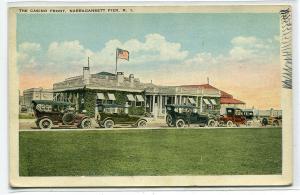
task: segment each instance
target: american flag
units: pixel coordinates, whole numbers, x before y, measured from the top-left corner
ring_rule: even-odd
[[[118,48],[117,51],[117,58],[121,59],[125,59],[125,60],[129,61],[129,51],[121,49]]]

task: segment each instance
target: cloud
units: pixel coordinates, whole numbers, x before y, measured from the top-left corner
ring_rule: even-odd
[[[46,53],[45,61],[46,65],[52,69],[54,72],[55,70],[62,71],[69,71],[71,70],[75,72],[80,70],[83,66],[87,64],[87,58],[94,54],[91,50],[84,48],[84,46],[77,40],[73,41],[57,42],[54,42],[50,44]]]
[[[91,57],[91,64],[99,69],[106,70],[111,68],[115,63],[116,48],[128,49],[130,53],[130,62],[123,60],[118,61],[119,64],[125,64],[129,66],[133,66],[142,65],[146,63],[151,63],[179,61],[184,60],[188,55],[188,51],[184,50],[183,51],[180,43],[172,42],[168,41],[164,36],[155,33],[146,35],[144,41],[141,41],[137,39],[133,39],[123,42],[116,39],[113,39],[106,42],[104,48],[98,51],[92,51],[88,48],[85,48],[78,40],[59,42],[53,42],[48,46],[47,50],[43,51],[39,59],[36,58],[36,52],[40,52],[42,48],[39,44],[26,42],[19,45],[19,66],[28,70],[29,71],[31,69],[36,72],[39,66],[40,71],[44,71],[50,73],[61,71],[69,72],[71,70],[74,72],[79,71],[83,66],[87,64],[87,58]]]
[[[24,69],[28,69],[35,68],[37,65],[37,59],[36,59],[38,54],[41,50],[41,48],[40,44],[36,43],[27,42],[23,42],[18,46],[17,55],[17,64],[22,70]]]
[[[139,64],[151,62],[161,62],[181,60],[185,59],[188,55],[188,51],[182,49],[180,43],[171,42],[167,41],[165,37],[159,34],[149,34],[145,36],[145,41],[143,42],[136,39],[131,39],[123,43],[117,39],[106,42],[105,47],[101,50],[97,52],[91,57],[97,60],[95,60],[98,65],[110,65],[115,63],[115,54],[116,48],[121,48],[127,50],[129,50],[130,54],[130,63],[124,61],[120,61],[120,63],[125,63],[130,65],[134,65]]]
[[[277,36],[271,37],[267,39],[263,39],[251,36],[242,36],[234,37],[229,43],[230,47],[226,52],[219,54],[214,54],[209,52],[203,51],[193,54],[182,48],[181,44],[176,42],[171,42],[161,35],[157,34],[149,34],[144,37],[144,40],[132,39],[123,42],[117,39],[113,39],[106,42],[103,48],[97,51],[93,51],[83,46],[79,40],[59,42],[54,42],[43,48],[37,43],[23,42],[18,47],[18,65],[24,74],[30,75],[30,78],[35,78],[29,83],[37,83],[33,80],[43,80],[44,75],[48,76],[43,85],[44,87],[48,81],[56,82],[68,77],[81,74],[82,66],[86,65],[88,55],[91,59],[92,72],[103,71],[113,71],[115,60],[115,54],[116,48],[128,49],[130,53],[130,61],[119,60],[120,68],[127,74],[132,73],[143,82],[150,82],[151,79],[155,84],[171,85],[192,84],[202,84],[206,82],[206,78],[209,77],[212,84],[224,90],[232,93],[243,100],[254,105],[268,105],[268,97],[263,100],[257,92],[262,91],[272,94],[273,108],[280,104],[278,89],[280,89],[280,75],[279,44]],[[34,74],[30,73],[31,70]]]
[[[238,37],[233,38],[231,42],[233,44],[231,45],[245,46],[252,45],[257,43],[257,38],[252,36],[246,37],[242,36],[238,36]]]

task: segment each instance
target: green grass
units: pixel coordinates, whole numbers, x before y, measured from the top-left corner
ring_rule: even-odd
[[[19,119],[35,119],[35,116],[33,114],[25,113],[20,113],[19,115]]]
[[[281,128],[263,128],[253,129],[233,128],[231,129],[184,129],[152,130],[119,130],[97,131],[65,131],[59,132],[55,131],[24,132],[20,132],[20,176],[73,176],[80,175],[91,176],[96,175],[100,176],[117,175],[121,176],[128,175],[212,175],[253,174],[281,174]]]

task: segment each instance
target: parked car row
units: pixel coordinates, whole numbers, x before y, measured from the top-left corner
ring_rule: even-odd
[[[234,126],[238,127],[242,125],[246,126],[250,126],[254,125],[254,122],[257,121],[259,122],[260,126],[265,126],[269,125],[276,126],[281,126],[282,121],[282,117],[271,117],[273,116],[259,118],[255,117],[253,111],[244,111],[238,108],[226,108],[224,115],[215,115],[199,113],[197,107],[189,105],[166,105],[167,114],[166,118],[166,122],[169,127],[175,127],[179,128],[187,126],[194,124],[198,125],[201,127],[207,126],[210,127],[234,127]]]
[[[238,108],[226,108],[225,114],[221,115],[203,113],[199,113],[197,107],[190,105],[180,105],[168,104],[166,107],[166,124],[170,127],[175,127],[179,128],[188,127],[191,125],[197,125],[201,127],[209,126],[210,127],[229,127],[245,125],[249,126],[253,124],[254,118],[253,111],[244,111]],[[45,100],[32,100],[32,107],[36,120],[36,126],[41,129],[50,129],[54,127],[77,128],[92,128],[92,119],[86,114],[84,110],[80,113],[76,111],[73,103]],[[101,128],[112,128],[117,125],[120,126],[128,126],[141,128],[146,127],[150,115],[146,113],[137,115],[132,115],[128,114],[128,107],[119,105],[109,104],[101,104],[97,106],[98,110],[98,113],[95,117],[96,121]],[[282,121],[281,117],[266,117],[259,119],[259,123],[263,126],[269,125],[280,126]]]

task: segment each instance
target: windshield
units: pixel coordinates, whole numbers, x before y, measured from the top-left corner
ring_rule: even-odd
[[[242,115],[242,111],[240,110],[236,110],[235,113],[235,115],[239,115],[238,116]]]

